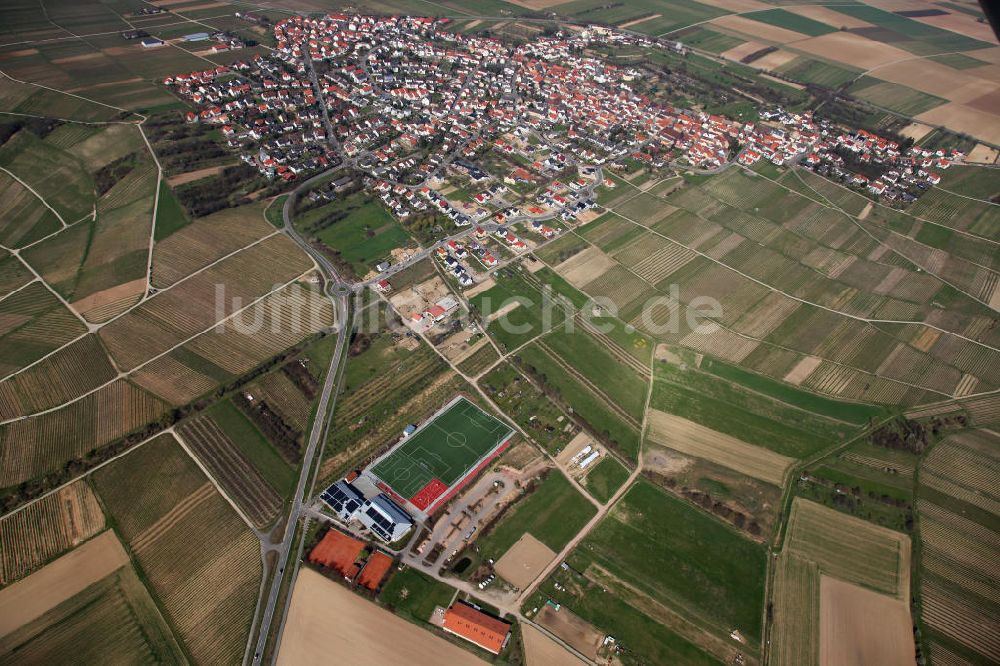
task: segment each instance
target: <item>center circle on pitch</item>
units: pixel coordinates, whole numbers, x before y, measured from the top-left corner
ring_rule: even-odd
[[[449,446],[455,448],[460,448],[465,446],[467,440],[465,434],[458,432],[451,432],[446,436],[446,441]]]

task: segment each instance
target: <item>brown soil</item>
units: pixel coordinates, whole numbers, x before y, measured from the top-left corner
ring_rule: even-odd
[[[673,451],[653,445],[649,447],[643,456],[643,469],[651,471],[666,476],[674,476],[684,471],[692,465],[692,460]]]
[[[90,312],[119,301],[140,296],[145,293],[146,285],[146,278],[141,278],[97,292],[70,304],[78,312],[85,315]]]
[[[797,386],[801,384],[822,362],[822,357],[806,356],[795,365],[786,375],[782,380]]]
[[[600,276],[617,263],[596,247],[589,247],[555,267],[556,271],[572,284],[577,287],[581,287]]]
[[[683,454],[704,459],[768,483],[781,486],[785,472],[794,460],[764,448],[752,445],[730,436],[710,429],[692,421],[656,410],[650,409],[647,414],[649,426],[648,436],[650,440],[678,451]]]
[[[539,611],[534,620],[557,636],[582,654],[593,660],[596,659],[597,651],[603,639],[603,633],[568,609],[564,607],[557,611],[546,603]]]
[[[484,663],[473,654],[391,613],[311,569],[303,568],[299,573],[292,595],[291,603],[277,658],[278,665],[314,664],[334,661],[353,664],[387,664],[404,663],[417,666],[435,666],[442,663],[462,665]]]
[[[662,17],[662,14],[657,13],[649,15],[645,16],[642,16],[633,20],[618,25],[619,28],[628,28],[641,23],[658,18]]]
[[[984,164],[995,164],[1000,153],[997,150],[983,144],[977,144],[970,152],[966,158],[966,162]]]
[[[913,54],[898,48],[848,32],[835,32],[798,42],[795,47],[804,52],[866,70],[894,61],[913,58]]]
[[[172,176],[167,179],[168,184],[173,187],[221,173],[226,168],[236,163],[229,163],[227,164],[219,165],[196,170]]]
[[[910,138],[917,141],[927,135],[933,128],[922,123],[914,122],[903,128],[899,133],[905,138]]]
[[[521,628],[527,666],[580,666],[581,661],[575,656],[540,630],[533,626],[525,623]]]
[[[779,49],[760,58],[752,62],[751,66],[759,69],[774,71],[798,57],[797,54]]]
[[[767,47],[768,45],[760,42],[752,41],[748,41],[741,44],[721,53],[722,57],[730,60],[739,61],[743,58],[749,55]]]
[[[488,278],[464,291],[464,296],[468,299],[491,288],[496,284],[494,278]]]
[[[885,595],[827,576],[822,576],[820,586],[820,666],[863,666],[870,663],[888,666],[914,664],[914,652],[911,620],[907,602]]]
[[[519,589],[526,589],[558,554],[528,533],[524,533],[520,538],[495,564],[495,569],[499,575]]]
[[[713,20],[711,24],[729,30],[763,41],[783,44],[807,39],[807,35],[783,28],[735,15],[726,15]]]
[[[976,138],[993,143],[1000,143],[1000,123],[997,115],[978,110],[962,104],[952,103],[943,105],[919,115],[918,119],[937,125],[944,125],[954,131],[967,133]]]
[[[5,636],[83,590],[90,585],[129,563],[129,558],[113,532],[109,530],[20,581],[0,591],[0,637]]]

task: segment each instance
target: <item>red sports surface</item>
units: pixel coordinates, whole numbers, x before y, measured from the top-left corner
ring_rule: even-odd
[[[448,490],[448,486],[438,479],[433,479],[414,495],[410,498],[410,502],[415,506],[422,511],[432,504],[439,497]]]
[[[509,437],[477,466],[469,472],[444,495],[439,497],[433,504],[427,512],[429,515],[434,513],[438,509],[443,506],[463,488],[489,464],[506,450],[512,441],[512,437]]]

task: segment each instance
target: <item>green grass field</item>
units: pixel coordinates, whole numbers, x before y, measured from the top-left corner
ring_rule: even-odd
[[[529,345],[519,352],[518,357],[525,367],[530,369],[533,375],[551,389],[584,420],[595,432],[604,434],[616,446],[620,453],[630,459],[635,460],[639,446],[639,435],[638,428],[631,424],[610,408],[602,397],[598,396],[568,373],[561,364],[546,352],[536,345]]]
[[[597,499],[605,504],[625,482],[628,478],[629,474],[628,470],[612,456],[606,455],[587,475],[583,482],[586,489]]]
[[[526,531],[557,553],[577,534],[596,512],[596,507],[577,491],[561,473],[552,469],[531,493],[507,510],[488,532],[477,541],[481,557],[499,559]]]
[[[705,359],[701,366],[702,370],[789,405],[795,406],[818,415],[864,425],[872,418],[879,418],[888,414],[885,408],[879,406],[837,400],[799,389],[787,384],[718,360]]]
[[[777,71],[793,79],[807,83],[811,83],[830,88],[836,88],[852,80],[860,74],[862,71],[801,56],[780,67]]]
[[[392,575],[379,594],[378,601],[397,614],[416,622],[423,623],[428,621],[436,606],[447,607],[455,595],[455,590],[447,584],[436,580],[412,568],[407,568]]]
[[[237,446],[249,462],[282,494],[291,491],[296,479],[295,471],[278,453],[264,436],[229,399],[215,404],[206,412]]]
[[[690,369],[685,370],[667,363],[660,363],[656,369],[656,377],[650,406],[688,419],[756,445],[765,447],[787,456],[804,457],[849,436],[857,430],[858,426],[829,419],[804,409],[798,409],[790,403],[743,389],[739,384]],[[830,407],[818,397],[815,403],[822,410]],[[855,419],[866,413],[859,406],[857,413],[847,412]],[[775,394],[789,399],[793,398],[775,390]],[[738,377],[737,373],[729,373],[734,380]],[[769,388],[761,383],[760,388]]]
[[[508,351],[516,348],[552,327],[560,325],[565,316],[563,310],[553,304],[546,312],[543,293],[520,273],[505,270],[495,274],[496,285],[470,299],[469,303],[482,316],[488,319],[487,332],[503,347]],[[502,315],[496,316],[501,310],[506,310]],[[510,309],[506,309],[515,303],[519,304]]]
[[[743,14],[744,17],[811,36],[818,36],[838,31],[838,27],[833,27],[822,22],[781,9],[771,9]]]
[[[450,486],[457,482],[484,456],[514,434],[511,428],[462,397],[443,412],[422,426],[401,445],[379,461],[370,469],[402,497],[410,498],[434,479]]]
[[[736,37],[704,28],[700,27],[691,32],[682,36],[683,44],[696,48],[715,53],[720,53],[728,50],[743,43],[741,39]]]
[[[908,87],[893,83],[887,82],[871,77],[862,77],[848,89],[850,93],[860,98],[882,107],[910,116],[914,116],[946,103],[946,99],[918,91]]]
[[[766,552],[763,546],[746,539],[702,510],[657,488],[648,482],[640,481],[629,490],[611,514],[594,529],[570,557],[570,564],[579,571],[588,572],[592,565],[600,566],[612,577],[646,591],[659,600],[713,624],[719,636],[736,628],[754,644],[760,637],[766,573]]]
[[[336,221],[313,232],[316,238],[339,252],[342,258],[349,263],[357,275],[363,275],[372,270],[377,263],[388,256],[392,249],[410,244],[410,237],[394,219],[384,209],[377,200],[366,200],[357,195],[339,200],[302,214],[296,225],[307,229],[314,224],[321,223],[325,217],[336,215],[345,215]]]
[[[166,181],[160,181],[154,236],[155,241],[163,240],[175,232],[188,225],[191,221]]]
[[[642,419],[647,391],[647,382],[628,366],[620,361],[602,344],[594,337],[588,333],[581,331],[568,332],[561,329],[552,332],[542,339],[546,347],[554,352],[607,395],[638,422]]]
[[[958,70],[970,69],[990,64],[986,62],[961,53],[953,53],[949,54],[929,57],[928,59]]]
[[[989,48],[994,45],[947,30],[939,28],[887,11],[861,4],[853,5],[836,5],[835,10],[906,37],[901,41],[893,37],[892,45],[909,51],[918,55],[928,55],[946,52],[961,51]]]

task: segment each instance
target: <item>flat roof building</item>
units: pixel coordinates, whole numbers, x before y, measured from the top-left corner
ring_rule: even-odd
[[[349,521],[362,506],[365,501],[365,496],[346,480],[338,480],[321,493],[320,497],[343,521]]]
[[[509,637],[511,625],[491,615],[486,614],[470,605],[463,602],[457,602],[445,612],[443,628],[447,631],[473,643],[482,648],[494,654],[499,654],[506,644]]]
[[[384,494],[380,494],[365,502],[364,506],[357,516],[361,523],[375,534],[388,543],[393,542],[403,537],[414,525],[409,515],[390,498]]]

